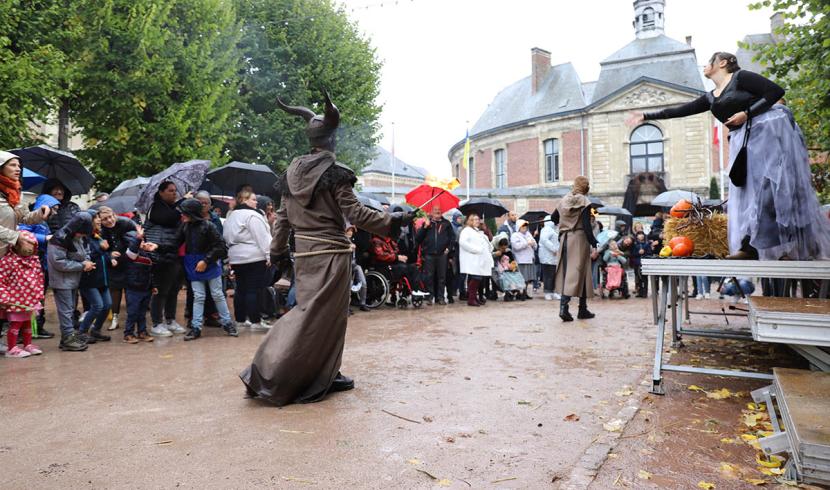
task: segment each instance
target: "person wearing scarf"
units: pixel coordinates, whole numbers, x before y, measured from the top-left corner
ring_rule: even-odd
[[[22,185],[20,180],[22,170],[19,157],[12,153],[0,151],[0,257],[4,256],[10,247],[17,245],[23,253],[31,254],[36,242],[19,233],[17,228],[20,223],[35,224],[42,222],[47,219],[51,211],[48,207],[42,207],[34,211],[29,212],[21,202]]]

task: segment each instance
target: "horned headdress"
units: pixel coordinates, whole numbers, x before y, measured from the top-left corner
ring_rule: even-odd
[[[336,133],[340,120],[340,113],[337,107],[333,103],[328,92],[325,92],[325,111],[323,115],[318,115],[308,108],[299,106],[290,106],[284,103],[281,99],[277,98],[277,103],[279,107],[287,113],[303,117],[308,124],[306,130],[307,136],[312,147],[322,148],[327,150],[334,151],[335,145]]]

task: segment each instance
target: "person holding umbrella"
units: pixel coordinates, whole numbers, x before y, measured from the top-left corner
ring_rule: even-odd
[[[446,305],[444,295],[447,272],[448,260],[454,241],[454,232],[449,221],[443,218],[440,206],[432,205],[430,217],[418,231],[415,240],[416,247],[420,246],[424,263],[423,270],[428,288],[435,302],[440,305]]]
[[[467,306],[480,306],[484,304],[477,299],[477,294],[481,281],[490,278],[494,264],[490,240],[480,228],[481,220],[477,214],[471,212],[466,218],[459,238],[460,272],[467,276]]]
[[[560,234],[560,249],[555,278],[556,292],[561,295],[559,317],[566,323],[574,320],[569,311],[569,303],[572,296],[579,296],[579,311],[577,317],[581,319],[589,319],[596,316],[587,309],[587,296],[593,296],[591,269],[591,253],[598,243],[592,232],[591,223],[590,202],[587,197],[590,187],[588,179],[581,175],[574,179],[572,191],[561,199],[553,216],[554,222],[558,219]]]

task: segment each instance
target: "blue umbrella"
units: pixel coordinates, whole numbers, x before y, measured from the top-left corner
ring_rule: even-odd
[[[23,168],[22,176],[23,178],[23,190],[27,190],[45,181],[46,177],[26,168]]]

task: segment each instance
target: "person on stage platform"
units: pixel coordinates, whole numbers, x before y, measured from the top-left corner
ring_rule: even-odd
[[[295,243],[294,264],[297,305],[281,318],[268,333],[258,349],[251,365],[240,374],[249,396],[263,399],[278,406],[320,401],[329,393],[352,389],[355,382],[339,373],[344,345],[350,297],[352,250],[344,232],[347,222],[371,233],[397,237],[401,226],[411,223],[414,213],[385,213],[372,210],[360,204],[353,190],[356,178],[352,170],[338,163],[334,152],[336,131],[339,125],[340,113],[326,93],[324,115],[317,115],[308,108],[288,106],[278,99],[279,107],[290,114],[301,116],[307,123],[306,133],[312,148],[310,153],[296,158],[277,182],[282,197],[275,224],[275,234],[271,244],[271,263],[284,264],[289,261],[289,233],[293,228]]]
[[[633,112],[625,123],[636,126],[645,121],[689,116],[709,111],[729,129],[730,179],[728,202],[728,234],[730,254],[726,259],[795,260],[830,259],[830,222],[821,212],[816,193],[812,186],[809,157],[803,135],[789,108],[780,103],[785,92],[780,86],[760,75],[740,68],[733,53],[716,52],[704,68],[704,75],[715,83],[715,89],[688,103],[652,112]],[[746,158],[738,157],[743,147]]]
[[[587,298],[593,294],[591,252],[599,245],[593,233],[591,223],[591,203],[587,197],[590,187],[588,179],[581,175],[574,179],[572,191],[562,198],[552,216],[553,222],[558,222],[560,235],[560,248],[555,277],[555,290],[560,296],[560,318],[566,323],[574,320],[569,311],[570,298],[575,296],[579,298],[578,319],[590,319],[596,316],[587,309]]]

